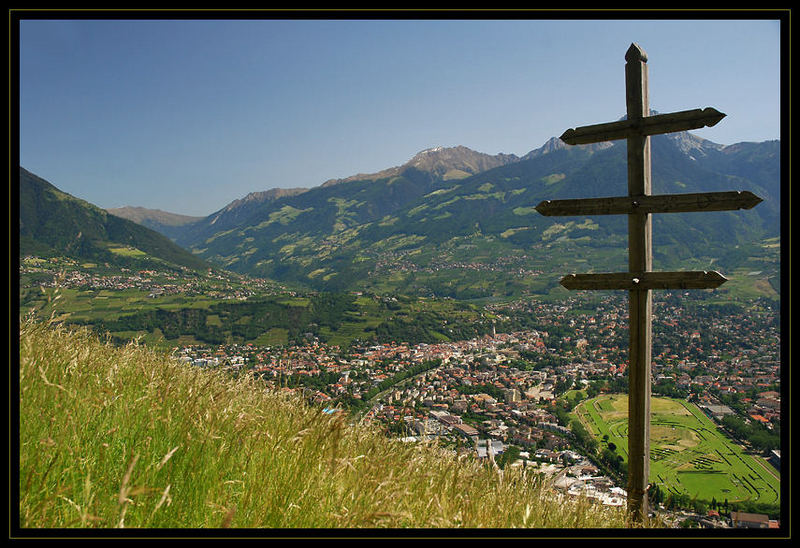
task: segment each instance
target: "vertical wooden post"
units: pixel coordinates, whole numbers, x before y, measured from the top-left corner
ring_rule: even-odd
[[[651,390],[652,301],[650,289],[636,289],[629,290],[630,337],[629,364],[628,490],[628,507],[636,519],[641,520],[648,513],[647,488],[649,469],[650,396]],[[649,115],[647,58],[645,52],[633,43],[626,54],[626,97],[627,115],[629,122],[635,124]],[[651,195],[651,175],[650,138],[636,132],[627,137],[628,179],[628,195],[633,198]],[[649,213],[632,212],[628,215],[629,237],[629,270],[633,275],[652,271],[652,222]]]

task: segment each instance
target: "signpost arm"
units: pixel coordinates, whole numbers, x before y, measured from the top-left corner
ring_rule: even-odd
[[[630,323],[629,370],[628,487],[628,508],[639,521],[647,514],[648,509],[646,488],[649,474],[649,435],[652,328],[652,299],[650,289],[632,289],[629,293]],[[649,115],[647,58],[645,52],[633,43],[626,54],[626,103],[628,120],[635,122]],[[650,137],[640,134],[632,134],[627,139],[628,173],[628,191],[630,198],[651,195],[651,183]],[[634,274],[652,271],[652,219],[648,213],[635,212],[628,215],[629,239],[629,271]]]

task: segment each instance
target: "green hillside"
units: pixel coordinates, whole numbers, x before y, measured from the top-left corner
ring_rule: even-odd
[[[193,269],[208,269],[209,264],[178,246],[161,234],[130,221],[113,215],[89,203],[61,191],[50,183],[20,167],[19,176],[19,256],[33,255],[44,256],[62,255],[123,266],[144,268],[159,264],[166,264]]]

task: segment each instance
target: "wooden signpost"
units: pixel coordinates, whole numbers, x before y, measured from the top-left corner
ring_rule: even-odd
[[[566,143],[572,145],[627,139],[628,196],[622,197],[544,201],[535,208],[544,216],[628,214],[629,246],[629,271],[623,273],[575,274],[565,276],[560,284],[569,290],[628,290],[630,317],[628,439],[628,508],[638,521],[648,514],[647,490],[649,471],[649,459],[652,329],[652,289],[713,289],[727,281],[719,272],[652,272],[652,213],[735,210],[752,208],[763,200],[749,192],[721,192],[668,195],[651,195],[650,135],[696,129],[717,124],[725,115],[712,108],[699,109],[649,116],[647,56],[637,44],[632,44],[625,55],[626,102],[627,118],[623,121],[586,126],[567,130],[560,138]]]

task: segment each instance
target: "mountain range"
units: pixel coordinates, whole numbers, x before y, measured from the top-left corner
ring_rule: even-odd
[[[393,291],[456,297],[482,297],[551,291],[560,278],[553,273],[627,270],[627,226],[625,216],[543,218],[534,208],[541,200],[625,195],[627,191],[626,142],[570,146],[555,138],[525,155],[479,153],[463,146],[425,149],[404,164],[375,173],[330,180],[312,188],[278,189],[251,193],[204,218],[192,218],[137,208],[116,209],[111,212],[155,229],[200,259],[230,270],[320,290]],[[681,269],[708,264],[724,269],[736,268],[748,251],[765,239],[780,236],[780,141],[719,145],[686,132],[651,137],[653,194],[750,190],[765,200],[751,211],[654,215],[654,270]]]

